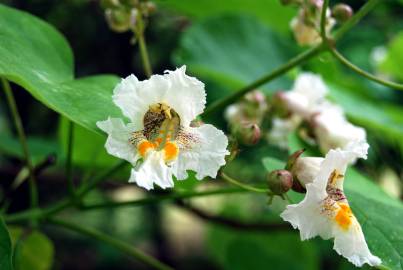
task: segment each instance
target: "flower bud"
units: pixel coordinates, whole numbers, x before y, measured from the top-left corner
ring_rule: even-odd
[[[128,30],[129,30],[132,25],[133,19],[132,12],[128,11],[127,10],[123,8],[118,8],[120,9],[107,9],[105,12],[106,19],[110,28],[114,31],[119,32],[124,32]]]
[[[234,134],[235,136],[242,144],[247,145],[253,145],[258,143],[261,137],[261,131],[259,126],[255,123],[244,122],[239,124],[239,126],[235,126],[234,129]]]
[[[351,7],[349,5],[343,4],[336,4],[332,9],[332,14],[335,19],[340,22],[345,22],[353,15],[353,11]]]
[[[267,181],[269,189],[275,194],[277,195],[281,195],[285,193],[290,190],[293,185],[293,179],[292,175],[289,171],[285,170],[274,170],[267,175]]]

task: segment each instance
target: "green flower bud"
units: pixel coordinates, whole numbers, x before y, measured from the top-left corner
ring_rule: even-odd
[[[113,31],[119,32],[123,32],[127,31],[135,24],[136,16],[137,13],[135,9],[129,10],[128,10],[124,8],[120,8],[116,9],[107,9],[105,12],[105,16],[109,26]]]
[[[269,189],[276,195],[281,195],[287,192],[292,188],[293,184],[293,178],[291,172],[290,172],[286,170],[274,170],[267,175],[267,181]]]
[[[342,23],[347,21],[353,15],[353,11],[351,7],[349,5],[345,4],[336,4],[332,9],[332,14],[334,18],[338,21]]]
[[[239,123],[239,125],[234,126],[233,131],[234,135],[242,144],[247,145],[253,145],[258,143],[261,137],[261,131],[259,126],[255,123],[243,122],[244,123]]]

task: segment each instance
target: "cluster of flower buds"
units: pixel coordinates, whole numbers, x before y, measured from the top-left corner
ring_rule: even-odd
[[[261,135],[261,129],[260,127],[267,111],[268,107],[265,95],[261,92],[256,90],[250,93],[249,93],[238,103],[232,105],[227,108],[225,112],[225,117],[229,124],[230,129],[233,136],[241,143],[247,145],[253,145],[259,142]]]
[[[320,23],[323,4],[323,0],[281,0],[282,5],[297,5],[299,9],[298,15],[292,20],[290,25],[298,44],[302,46],[307,45],[313,45],[317,44],[321,41],[320,32]],[[336,4],[333,8],[326,11],[326,31],[328,35],[336,23],[336,22],[343,23],[351,17],[353,13],[351,7],[345,4]]]
[[[104,10],[106,19],[110,28],[114,31],[120,33],[125,32],[131,30],[135,30],[138,26],[139,16],[142,16],[142,18],[146,18],[156,10],[155,4],[149,1],[133,0],[102,0],[101,5]]]

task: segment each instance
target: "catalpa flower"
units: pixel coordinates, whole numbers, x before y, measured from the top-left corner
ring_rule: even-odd
[[[367,143],[366,145],[352,146],[351,150],[330,150],[323,161],[319,162],[320,168],[316,176],[311,183],[306,184],[307,193],[304,199],[298,204],[288,205],[286,209],[281,215],[284,220],[290,222],[294,228],[299,228],[301,239],[304,240],[319,236],[325,239],[334,238],[334,248],[337,253],[345,257],[352,263],[357,266],[361,266],[366,263],[372,266],[380,265],[381,260],[370,252],[366,242],[360,225],[350,208],[349,204],[343,190],[344,175],[348,164],[358,157],[365,158],[368,147]]]
[[[162,188],[173,187],[173,174],[179,181],[188,178],[187,170],[196,171],[196,178],[200,180],[207,176],[214,178],[219,168],[225,164],[225,156],[230,153],[226,150],[228,141],[224,133],[211,125],[205,124],[198,127],[191,127],[191,122],[204,111],[206,100],[206,94],[204,88],[204,84],[195,78],[186,76],[184,66],[174,71],[168,71],[163,75],[153,75],[149,80],[139,81],[133,74],[123,80],[115,87],[113,95],[113,101],[122,111],[129,120],[128,125],[120,118],[109,118],[105,121],[97,122],[97,126],[109,135],[108,136],[105,146],[109,154],[126,160],[133,165],[129,182],[134,182],[138,185],[149,190],[156,184]]]
[[[302,117],[303,118],[307,119],[314,113],[318,106],[322,104],[325,100],[325,97],[328,91],[326,86],[321,77],[312,73],[307,72],[299,74],[296,79],[293,86],[292,90],[284,93],[282,97],[285,101],[288,110]]]

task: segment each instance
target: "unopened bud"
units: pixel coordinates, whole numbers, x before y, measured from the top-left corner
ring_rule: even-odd
[[[247,145],[253,145],[258,143],[261,137],[261,131],[259,126],[255,123],[240,123],[240,126],[234,128],[234,134],[241,143]]]
[[[307,184],[312,182],[318,174],[320,169],[320,167],[324,159],[319,157],[301,157],[297,158],[291,169],[292,174],[295,180],[299,182],[304,188],[306,184]]]
[[[126,10],[122,8],[123,9],[107,9],[105,12],[105,16],[109,26],[113,31],[120,32],[124,32],[130,29],[131,26],[133,22],[132,14]]]
[[[290,170],[293,168],[297,160],[302,155],[305,150],[306,149],[300,149],[289,156],[288,159],[285,169]]]
[[[281,195],[289,191],[293,185],[293,178],[291,172],[290,172],[286,170],[274,170],[267,175],[267,181],[269,189],[275,194],[277,195]]]
[[[335,19],[340,22],[345,22],[353,15],[353,11],[351,7],[349,5],[345,4],[336,4],[332,9],[332,14]]]

